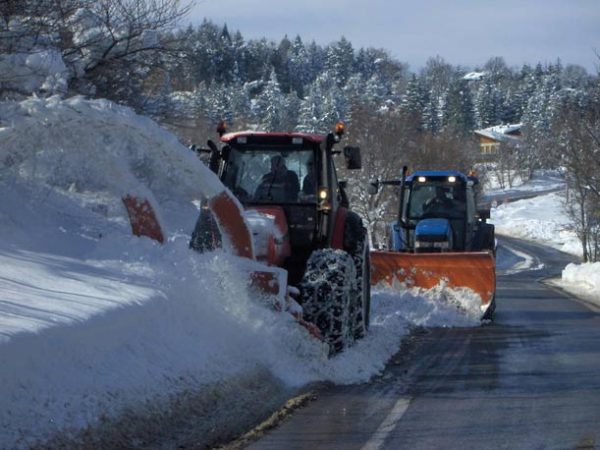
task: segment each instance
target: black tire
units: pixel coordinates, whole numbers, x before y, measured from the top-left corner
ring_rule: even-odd
[[[492,251],[493,254],[496,255],[495,229],[495,227],[493,224],[489,224],[485,224],[483,243],[483,249]]]
[[[496,307],[495,295],[494,295],[487,309],[482,318],[482,320],[486,320],[493,321]]]
[[[301,299],[305,320],[313,323],[318,327],[329,346],[331,355],[352,344],[354,338],[350,302],[356,295],[356,276],[354,262],[351,256],[344,251],[331,249],[321,249],[312,253],[308,260],[306,270],[300,285]]]
[[[495,228],[493,224],[483,223],[480,226],[475,235],[473,250],[475,251],[488,250],[492,251],[495,256]]]
[[[219,228],[211,210],[205,205],[203,205],[190,240],[189,245],[190,248],[199,252],[205,252],[214,250],[222,247],[222,240]]]
[[[351,308],[353,321],[354,335],[356,339],[364,337],[369,328],[370,314],[370,264],[368,238],[366,230],[363,225],[362,220],[356,213],[348,212],[344,229],[344,249],[352,256],[355,266],[357,281],[357,296],[352,300]]]

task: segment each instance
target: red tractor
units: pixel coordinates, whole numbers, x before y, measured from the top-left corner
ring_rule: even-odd
[[[367,233],[360,217],[349,209],[348,199],[345,192],[346,183],[338,180],[334,159],[337,154],[344,154],[347,170],[361,169],[360,149],[346,146],[342,151],[334,149],[345,129],[341,123],[336,126],[336,132],[327,134],[246,132],[226,133],[223,127],[219,128],[221,147],[209,140],[210,161],[209,166],[243,206],[242,219],[228,216],[231,207],[217,208],[210,206],[202,210],[190,242],[192,248],[201,251],[219,245],[223,235],[223,228],[242,225],[234,222],[245,222],[251,236],[251,244],[237,244],[240,249],[252,246],[252,250],[244,255],[287,271],[287,290],[302,307],[302,320],[315,325],[333,353],[337,352],[365,334],[369,324],[370,300],[370,269]],[[246,234],[231,231],[229,235]]]

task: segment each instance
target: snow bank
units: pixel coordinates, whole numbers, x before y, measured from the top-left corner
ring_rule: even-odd
[[[580,285],[584,289],[600,292],[600,262],[594,263],[585,263],[580,265],[572,264],[567,265],[562,274],[562,279],[566,282]]]
[[[490,222],[495,225],[497,233],[535,241],[546,244],[565,252],[581,256],[581,245],[576,235],[571,229],[571,221],[564,210],[564,193],[552,193],[528,199],[504,203],[492,209]]]
[[[486,195],[502,194],[509,193],[530,193],[561,188],[565,186],[564,171],[560,170],[537,170],[532,178],[524,181],[519,171],[511,170],[500,174],[493,163],[487,167],[484,187]],[[499,176],[504,175],[506,185],[510,177],[512,186],[502,188]]]
[[[567,290],[581,297],[585,300],[600,306],[600,262],[594,263],[572,264],[567,265],[563,271],[561,279],[555,283],[562,288]]]

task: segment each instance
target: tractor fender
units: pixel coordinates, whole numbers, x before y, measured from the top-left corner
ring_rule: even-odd
[[[213,215],[222,236],[226,236],[226,241],[234,255],[256,260],[253,244],[252,235],[249,227],[244,218],[242,206],[229,190],[225,189],[207,198],[206,203]],[[128,194],[122,200],[128,212],[133,234],[137,236],[146,236],[159,242],[164,243],[164,235],[156,214],[149,201],[144,198],[139,198]]]
[[[228,190],[224,190],[216,195],[208,199],[208,205],[216,220],[222,235],[227,236],[233,254],[251,259],[255,259],[251,232],[242,214],[242,207],[234,196]]]
[[[282,207],[278,206],[256,206],[245,210],[244,215],[253,235],[254,250],[256,259],[271,265],[282,266],[284,262],[291,254],[291,249],[289,237],[289,230],[285,213]]]
[[[334,224],[333,233],[331,241],[331,247],[335,249],[344,249],[344,232],[346,221],[346,217],[348,213],[347,208],[343,207],[339,207],[336,214],[336,218]]]

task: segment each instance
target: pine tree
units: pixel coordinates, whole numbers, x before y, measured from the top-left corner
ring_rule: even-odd
[[[288,62],[290,57],[290,52],[292,47],[292,43],[286,35],[282,40],[273,55],[271,61],[273,67],[279,81],[279,85],[281,92],[286,93],[290,92],[291,86],[290,75]]]
[[[551,136],[551,131],[560,99],[560,81],[557,73],[550,73],[542,78],[541,84],[529,101],[527,107],[523,116],[525,144],[522,148],[521,159],[528,169],[530,176],[532,175],[534,170],[540,168],[548,166],[553,149],[553,144]]]
[[[503,100],[502,95],[491,77],[485,76],[476,94],[475,101],[475,108],[477,120],[477,126],[480,128],[486,128],[501,123],[503,115]]]
[[[327,133],[336,122],[340,120],[344,120],[347,108],[347,104],[342,90],[338,88],[334,78],[327,72],[325,72],[310,85],[307,95],[301,103],[298,124],[296,128],[299,131],[315,133]]]
[[[274,68],[271,75],[262,92],[256,100],[255,107],[255,114],[259,121],[261,129],[268,131],[280,131],[282,125],[284,102],[284,98],[278,82]]]
[[[231,94],[230,90],[226,85],[213,83],[208,91],[205,109],[207,117],[215,126],[218,122],[223,120],[229,124],[233,124],[234,114],[231,100]]]
[[[443,124],[446,129],[459,135],[464,136],[470,134],[475,127],[474,110],[472,95],[466,80],[459,78],[451,84],[446,96],[443,112]]]
[[[343,36],[339,41],[329,46],[326,57],[325,66],[326,69],[331,75],[339,88],[344,86],[351,74],[354,64],[354,51],[351,43]]]
[[[427,128],[425,124],[426,116],[426,110],[429,101],[426,90],[421,79],[414,74],[413,73],[407,85],[406,91],[401,103],[402,112],[404,113],[410,123],[412,123],[415,130],[419,131]]]
[[[311,80],[311,68],[308,53],[299,35],[293,41],[289,54],[288,65],[288,70],[291,90],[296,92],[297,96],[301,98],[304,96],[304,88]]]

